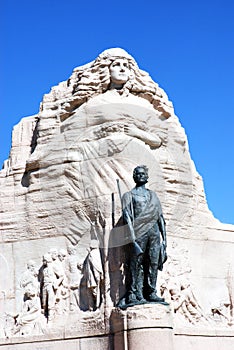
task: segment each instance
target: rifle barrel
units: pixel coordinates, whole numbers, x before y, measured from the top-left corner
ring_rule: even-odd
[[[115,202],[114,193],[111,194],[112,200],[112,227],[114,227],[115,223]]]

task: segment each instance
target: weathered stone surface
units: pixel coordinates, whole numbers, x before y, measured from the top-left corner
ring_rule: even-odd
[[[174,310],[175,349],[189,343],[191,349],[204,349],[200,336],[208,329],[208,336],[213,332],[226,339],[233,337],[234,267],[233,249],[234,243],[234,226],[221,223],[214,218],[207,205],[202,180],[191,159],[186,135],[166,95],[149,76],[138,68],[136,62],[121,49],[103,52],[94,62],[75,69],[68,81],[61,83],[44,96],[38,115],[25,118],[14,128],[10,156],[0,174],[0,264],[0,303],[1,307],[0,332],[2,339],[6,336],[6,318],[4,313],[17,313],[22,309],[24,292],[20,286],[20,280],[30,259],[34,260],[38,270],[42,264],[42,256],[54,247],[67,250],[71,244],[76,246],[78,260],[81,265],[87,256],[90,243],[94,238],[98,240],[102,256],[104,282],[101,307],[92,312],[86,302],[86,311],[79,311],[77,318],[66,309],[63,327],[58,316],[45,327],[50,335],[37,334],[38,340],[59,339],[62,331],[62,340],[79,336],[80,340],[74,343],[74,347],[91,333],[96,336],[96,349],[108,348],[114,342],[106,339],[110,331],[110,317],[120,296],[124,293],[121,247],[123,243],[117,239],[118,231],[112,230],[112,192],[115,199],[115,223],[119,219],[121,211],[115,179],[120,178],[122,193],[132,188],[132,169],[139,164],[146,164],[150,172],[149,188],[157,192],[161,201],[167,225],[169,258],[161,275],[160,285],[161,292]],[[133,76],[120,90],[110,89],[109,65],[118,56],[128,60]],[[16,335],[9,340],[3,340],[3,348],[11,348],[9,344],[16,341]],[[197,336],[194,345],[186,340],[188,335]],[[131,339],[129,347],[135,349],[135,343]],[[180,332],[180,328],[187,329],[185,334]],[[97,336],[103,336],[103,343]],[[145,335],[150,330],[144,328]],[[138,339],[137,333],[132,339]]]

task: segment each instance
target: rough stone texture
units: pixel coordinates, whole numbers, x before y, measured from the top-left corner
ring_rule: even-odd
[[[77,254],[80,262],[84,262],[91,239],[97,238],[103,255],[105,281],[103,301],[100,310],[79,312],[74,322],[74,314],[66,313],[65,325],[61,326],[59,317],[47,326],[49,336],[39,335],[37,341],[46,343],[37,343],[35,349],[45,348],[54,349],[54,345],[47,343],[48,339],[56,339],[56,349],[68,345],[77,349],[82,341],[82,348],[114,348],[109,321],[118,299],[125,292],[122,281],[120,242],[116,238],[116,232],[112,228],[112,211],[111,194],[115,193],[115,222],[119,218],[121,210],[117,192],[116,179],[120,178],[122,193],[133,187],[132,170],[137,164],[146,164],[149,168],[150,181],[148,187],[157,192],[162,204],[167,224],[169,258],[160,277],[159,285],[161,292],[170,303],[174,313],[174,349],[185,347],[192,350],[199,349],[218,348],[218,342],[224,342],[227,350],[233,340],[234,264],[234,226],[221,223],[214,218],[207,205],[202,180],[191,159],[186,135],[165,93],[150,78],[146,72],[140,71],[134,60],[121,50],[104,52],[94,61],[82,67],[76,68],[69,79],[52,88],[51,92],[44,96],[38,115],[24,118],[14,127],[10,156],[0,173],[0,264],[0,301],[1,311],[0,334],[2,341],[0,348],[11,349],[11,343],[18,343],[18,349],[31,347],[22,343],[22,338],[14,337],[5,340],[5,313],[19,312],[23,302],[23,290],[18,286],[28,260],[34,259],[39,269],[44,254],[53,247],[66,249],[70,244],[77,245]],[[108,63],[116,57],[127,57],[136,79],[132,84],[120,91],[109,90]],[[149,338],[156,337],[160,342],[164,340],[163,332],[169,332],[167,328],[155,333],[146,325],[143,332],[141,327],[134,333],[126,331],[129,338],[128,349],[136,349],[135,340],[143,338],[146,345]],[[155,135],[163,141],[161,147],[155,146]],[[142,313],[141,308],[136,307],[136,317]],[[67,340],[78,336],[80,340]],[[106,223],[105,230],[102,224],[104,218]],[[92,334],[96,338],[84,338]],[[36,340],[29,336],[27,341]],[[107,244],[111,248],[107,254]],[[154,349],[148,345],[145,349]]]

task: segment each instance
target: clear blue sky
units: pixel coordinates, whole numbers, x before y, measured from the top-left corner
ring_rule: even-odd
[[[22,117],[37,114],[43,94],[48,93],[51,87],[68,78],[75,67],[93,60],[104,49],[112,47],[122,47],[132,54],[141,68],[149,72],[153,79],[163,87],[173,102],[177,114],[188,136],[191,154],[199,173],[203,176],[209,207],[217,218],[224,222],[234,223],[234,106],[234,0],[204,0],[190,1],[172,0],[126,1],[36,0],[0,0],[0,33],[1,39],[0,72],[1,76],[0,91],[0,163],[8,157],[12,128]]]

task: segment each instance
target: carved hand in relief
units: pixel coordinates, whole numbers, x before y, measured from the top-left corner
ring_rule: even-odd
[[[162,140],[156,135],[149,132],[147,132],[138,128],[133,124],[127,124],[129,125],[124,125],[124,130],[126,134],[130,136],[135,137],[141,140],[150,146],[156,148],[160,147],[162,144]]]

